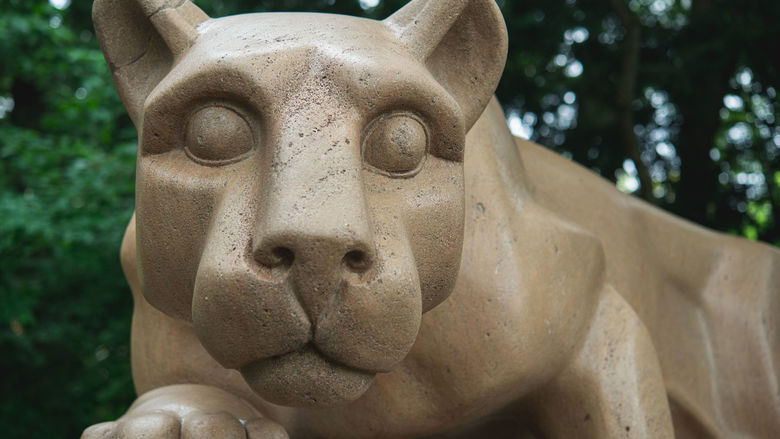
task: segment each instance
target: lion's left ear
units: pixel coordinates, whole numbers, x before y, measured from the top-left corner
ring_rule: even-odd
[[[505,65],[507,53],[507,31],[502,15],[494,0],[413,0],[384,21],[418,60],[423,61],[434,76],[455,99],[460,104],[467,130],[475,123],[490,100],[497,86]]]
[[[197,26],[209,17],[189,0],[95,0],[93,7],[93,19],[97,35],[106,59],[112,72],[117,90],[131,118],[139,129],[144,103],[150,92],[169,71],[174,63],[189,47],[197,37]]]

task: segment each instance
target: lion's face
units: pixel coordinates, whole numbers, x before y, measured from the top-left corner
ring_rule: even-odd
[[[137,223],[142,289],[150,303],[173,317],[191,321],[204,348],[225,367],[236,369],[259,395],[275,403],[298,406],[323,406],[352,401],[364,393],[377,373],[390,371],[410,350],[418,331],[422,314],[449,296],[457,275],[462,243],[464,194],[462,156],[466,127],[458,105],[421,63],[411,57],[379,22],[343,17],[327,17],[299,14],[264,14],[224,18],[204,23],[201,36],[149,96],[144,107],[138,170]]]

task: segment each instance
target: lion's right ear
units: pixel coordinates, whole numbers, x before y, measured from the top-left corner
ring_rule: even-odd
[[[133,122],[140,128],[141,116],[144,102],[151,91],[170,70],[176,59],[189,48],[197,36],[197,26],[209,18],[205,13],[188,0],[96,0],[93,5],[93,19],[98,39],[113,76],[116,88]]]
[[[467,130],[474,124],[490,101],[501,77],[507,57],[507,30],[500,10],[495,0],[412,0],[384,21],[415,58],[424,62],[433,75],[455,99],[461,108]]]

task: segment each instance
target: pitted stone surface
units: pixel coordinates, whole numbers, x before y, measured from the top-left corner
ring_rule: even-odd
[[[96,0],[94,23],[120,95],[139,132],[136,211],[122,245],[122,262],[135,299],[132,347],[134,381],[141,396],[121,419],[88,428],[83,439],[112,437],[371,438],[445,437],[538,438],[627,438],[772,437],[780,428],[780,405],[777,386],[780,254],[772,248],[701,229],[618,192],[608,182],[538,146],[512,138],[494,94],[507,54],[506,28],[494,0],[413,0],[385,21],[321,14],[253,14],[211,19],[187,0]]]

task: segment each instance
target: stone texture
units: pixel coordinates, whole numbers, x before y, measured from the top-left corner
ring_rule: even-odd
[[[493,93],[503,69],[507,47],[505,25],[493,0],[414,0],[385,21],[316,14],[256,14],[210,19],[189,1],[96,0],[94,23],[121,97],[139,131],[137,209],[122,246],[122,262],[135,299],[132,347],[134,381],[141,397],[120,420],[87,428],[84,439],[111,437],[386,438],[427,437],[559,438],[772,437],[780,428],[778,331],[780,254],[773,248],[704,230],[617,192],[608,182],[536,145],[513,139]]]

